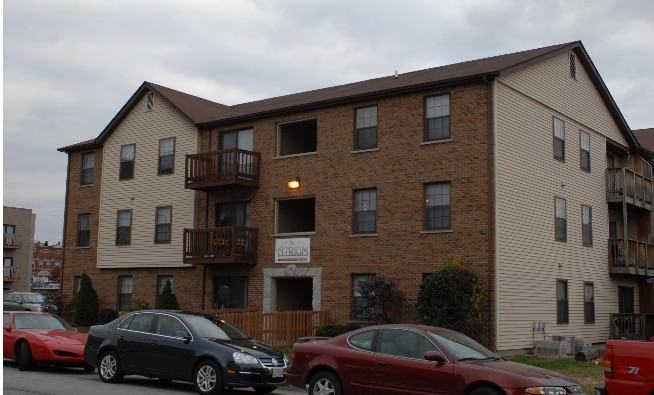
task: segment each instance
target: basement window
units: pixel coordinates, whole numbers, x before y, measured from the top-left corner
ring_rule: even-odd
[[[315,198],[301,198],[299,199],[278,200],[277,205],[277,233],[290,233],[315,232]]]
[[[278,148],[278,156],[285,156],[316,152],[317,148],[317,119],[309,119],[309,120],[280,124],[278,128],[279,143]]]

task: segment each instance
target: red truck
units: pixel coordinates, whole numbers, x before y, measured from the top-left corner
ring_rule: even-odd
[[[654,395],[654,336],[648,342],[620,340],[608,340],[604,352],[604,367],[605,387],[596,388],[596,395]]]

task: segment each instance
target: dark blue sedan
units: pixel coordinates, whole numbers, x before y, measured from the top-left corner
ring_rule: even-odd
[[[103,382],[117,383],[126,375],[138,375],[165,380],[176,380],[194,383],[196,390],[202,394],[219,394],[226,388],[239,388],[252,387],[257,393],[271,393],[277,386],[287,385],[286,374],[288,360],[283,352],[251,338],[233,325],[214,316],[201,314],[175,312],[160,310],[135,311],[104,325],[91,326],[84,352],[86,363],[97,367],[99,376]]]

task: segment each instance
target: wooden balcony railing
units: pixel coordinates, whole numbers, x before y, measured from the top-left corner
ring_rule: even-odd
[[[654,276],[654,245],[645,242],[629,239],[626,240],[622,239],[609,239],[608,243],[609,265],[611,274],[631,274],[647,276]]]
[[[13,266],[4,266],[3,269],[3,280],[9,282],[20,280],[20,268]]]
[[[654,188],[652,179],[639,174],[627,168],[612,168],[606,170],[606,178],[607,202],[622,202],[624,198],[627,203],[650,210],[652,210],[653,190]]]
[[[611,315],[611,322],[610,339],[636,340],[645,341],[654,335],[654,314],[639,314],[615,313]]]
[[[18,248],[22,246],[23,244],[23,239],[22,234],[12,233],[4,233],[3,236],[3,247],[6,248]]]
[[[192,229],[184,229],[184,262],[190,264],[198,265],[215,264],[227,264],[231,263],[244,264],[256,264],[257,247],[258,239],[258,229],[238,226],[233,226],[229,227],[223,227]]]
[[[231,148],[233,149],[186,155],[185,172],[185,188],[199,190],[210,190],[218,187],[240,185],[255,188],[259,186],[260,166],[260,153],[248,151],[236,148]]]

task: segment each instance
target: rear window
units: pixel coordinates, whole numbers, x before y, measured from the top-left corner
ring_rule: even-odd
[[[376,331],[375,330],[366,331],[357,333],[349,337],[348,341],[350,345],[356,348],[368,351],[372,351],[373,347],[373,343],[374,335]]]

